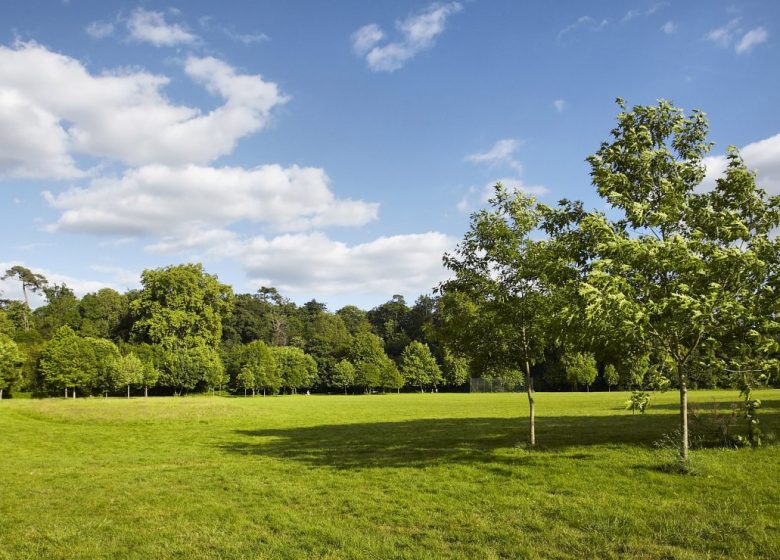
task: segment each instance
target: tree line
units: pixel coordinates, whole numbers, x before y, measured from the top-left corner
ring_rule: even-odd
[[[312,391],[349,392],[462,389],[471,376],[498,380],[526,391],[530,406],[529,441],[535,444],[535,389],[677,388],[680,395],[680,451],[688,456],[687,390],[692,387],[738,387],[752,443],[760,438],[752,389],[777,380],[780,251],[775,231],[780,224],[780,199],[761,190],[735,148],[729,148],[727,169],[711,188],[703,189],[708,123],[702,111],[687,113],[666,101],[630,109],[619,99],[619,115],[610,136],[588,160],[596,192],[604,201],[604,211],[588,211],[580,201],[562,200],[553,207],[498,183],[489,207],[473,214],[461,244],[443,259],[452,277],[408,306],[400,295],[368,311],[350,305],[333,312],[314,299],[299,307],[270,286],[251,294],[237,294],[196,263],[143,271],[140,289],[121,294],[107,288],[79,299],[66,285],[50,285],[44,277],[18,265],[4,275],[21,283],[24,301],[3,301],[0,307],[0,389],[25,389],[41,394],[109,394],[124,391],[184,392],[227,389],[242,394]],[[31,311],[28,293],[42,291],[47,303]]]

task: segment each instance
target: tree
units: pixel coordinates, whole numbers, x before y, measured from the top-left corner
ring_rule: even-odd
[[[211,388],[212,392],[219,390],[229,381],[229,377],[226,374],[225,369],[217,353],[213,352],[212,356],[216,358],[208,361],[205,365],[206,365],[203,378],[207,386]]]
[[[352,363],[345,359],[343,359],[335,364],[333,368],[332,383],[337,387],[343,387],[346,396],[348,387],[354,384],[356,379],[356,370]]]
[[[7,269],[1,280],[12,278],[19,280],[22,286],[25,305],[25,311],[23,317],[23,327],[25,331],[30,329],[28,316],[30,307],[29,304],[29,297],[28,292],[36,293],[42,289],[47,285],[47,280],[43,275],[34,273],[27,268],[20,265],[17,265]]]
[[[442,371],[445,382],[454,387],[458,387],[464,385],[469,379],[469,363],[467,358],[457,356],[445,348],[444,353],[442,367]]]
[[[21,353],[16,343],[9,337],[4,334],[0,334],[0,400],[2,400],[4,391],[14,386],[19,380],[21,376],[21,369],[24,362],[24,358]]]
[[[264,396],[268,389],[273,393],[277,392],[282,383],[278,365],[271,349],[263,341],[254,341],[244,347],[241,357],[239,375],[243,376],[242,387],[251,389],[254,396],[256,389],[263,389]],[[253,384],[249,385],[243,384],[251,380]]]
[[[160,373],[159,380],[162,385],[174,388],[175,394],[180,394],[187,390],[192,390],[201,382],[208,380],[220,382],[220,375],[224,375],[224,367],[217,351],[213,348],[204,344],[172,350],[162,346],[157,349],[160,355]]]
[[[253,395],[257,384],[256,378],[251,367],[245,365],[240,370],[236,377],[236,383],[237,387],[242,388],[244,392],[244,396],[247,396],[247,390],[251,388]]]
[[[141,383],[144,389],[144,398],[148,397],[148,391],[149,387],[154,387],[158,382],[160,375],[159,371],[151,361],[144,361],[143,366],[140,383]]]
[[[195,347],[204,344],[214,348],[222,338],[222,317],[230,311],[232,303],[232,291],[230,287],[219,282],[216,276],[206,274],[200,264],[186,264],[144,271],[141,276],[142,288],[139,297],[130,305],[137,319],[132,329],[140,340],[170,348]]]
[[[131,395],[131,385],[140,385],[144,384],[144,375],[146,366],[135,353],[131,352],[117,359],[116,366],[116,378],[119,384],[127,386],[127,398],[129,399]]]
[[[367,313],[361,309],[353,305],[348,305],[335,312],[340,317],[341,317],[350,334],[354,336],[361,332],[366,333],[371,332],[371,324],[367,318]]]
[[[579,385],[585,385],[589,392],[589,386],[597,379],[598,371],[595,358],[592,353],[582,352],[564,354],[562,361],[566,373],[566,377],[570,384],[575,388]]]
[[[616,386],[619,382],[619,375],[616,367],[612,364],[607,364],[604,369],[603,378],[610,392],[612,386]]]
[[[355,385],[363,387],[367,394],[371,389],[380,385],[382,368],[384,367],[387,356],[384,350],[382,340],[377,336],[371,333],[360,333],[356,334],[349,352],[349,359],[355,367],[356,374]]]
[[[283,347],[271,347],[271,351],[278,368],[282,381],[282,385],[289,388],[294,395],[299,388],[311,386],[317,380],[317,365],[315,360],[310,356],[297,347],[289,346]]]
[[[74,292],[64,284],[45,285],[42,290],[48,303],[36,309],[33,313],[37,330],[44,338],[49,338],[59,327],[66,325],[77,331],[81,322],[78,309],[79,301]]]
[[[103,288],[97,292],[85,295],[78,304],[78,311],[80,319],[80,331],[83,335],[109,339],[118,339],[120,335],[120,328],[123,316],[127,313],[129,303],[127,297],[110,288]]]
[[[611,222],[602,214],[592,214],[581,222],[582,233],[597,240],[591,269],[580,291],[587,301],[586,315],[597,329],[608,323],[613,335],[633,341],[634,346],[648,348],[657,356],[665,356],[671,362],[680,397],[680,457],[687,461],[689,445],[687,397],[690,371],[696,361],[707,361],[717,356],[734,325],[749,324],[759,338],[768,338],[767,321],[755,313],[760,298],[766,309],[777,310],[777,292],[768,293],[776,278],[779,242],[771,236],[780,223],[780,200],[756,188],[754,175],[747,170],[735,148],[729,150],[727,170],[710,192],[696,190],[706,175],[703,158],[712,146],[706,140],[708,125],[704,114],[694,110],[689,116],[664,100],[653,106],[637,106],[628,111],[619,99],[621,111],[610,142],[603,143],[597,153],[589,157],[592,179],[599,193],[623,219]]]
[[[439,286],[442,321],[439,334],[449,346],[456,347],[471,360],[475,369],[490,377],[511,377],[512,372],[523,371],[529,407],[529,444],[535,445],[535,407],[531,366],[543,358],[550,334],[546,326],[553,312],[543,275],[545,256],[543,242],[532,240],[531,233],[540,225],[541,215],[533,198],[505,188],[499,183],[490,202],[492,209],[472,214],[469,229],[455,251],[444,256],[444,265],[455,273],[455,277]]]
[[[428,346],[417,341],[412,341],[403,351],[401,357],[401,371],[405,380],[410,384],[418,386],[423,393],[425,385],[435,385],[442,380],[441,371]]]
[[[400,393],[400,388],[403,387],[405,381],[403,376],[398,369],[394,361],[388,357],[384,360],[380,370],[380,379],[379,383],[383,390],[395,390]]]
[[[46,386],[63,390],[67,399],[69,387],[73,389],[72,395],[75,399],[77,388],[88,391],[97,386],[105,388],[114,386],[116,363],[119,353],[115,345],[109,341],[101,339],[79,337],[69,326],[63,326],[58,329],[53,338],[42,347],[39,363],[39,371]]]

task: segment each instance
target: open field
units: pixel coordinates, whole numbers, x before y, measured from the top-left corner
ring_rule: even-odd
[[[677,425],[675,392],[654,396],[648,414],[633,416],[622,409],[627,393],[538,393],[538,450],[525,450],[527,404],[523,394],[418,394],[330,397],[90,399],[7,400],[0,403],[0,558],[627,558],[779,558],[780,550],[780,445],[754,450],[705,449],[694,453],[699,476],[664,473],[672,453],[655,450],[652,443]],[[780,391],[762,391],[764,430],[780,432]],[[692,407],[736,400],[736,392],[691,392]]]

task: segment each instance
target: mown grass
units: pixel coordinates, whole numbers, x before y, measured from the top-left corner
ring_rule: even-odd
[[[673,452],[656,449],[652,443],[676,428],[676,394],[656,395],[647,414],[634,416],[622,409],[627,393],[538,393],[538,450],[525,448],[527,403],[523,394],[424,394],[247,398],[197,397],[176,398],[7,400],[0,403],[0,558],[471,558],[780,558],[780,445],[756,449],[702,449],[693,454],[697,476],[666,473]],[[780,431],[780,391],[763,391],[762,427],[767,431]],[[735,392],[691,392],[692,405],[725,409]]]

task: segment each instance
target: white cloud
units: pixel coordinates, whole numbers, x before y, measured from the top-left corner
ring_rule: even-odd
[[[497,141],[489,151],[481,153],[476,153],[466,156],[465,160],[473,163],[493,165],[506,164],[518,173],[522,172],[522,165],[513,157],[515,152],[522,142],[516,139],[503,139]]]
[[[757,171],[757,185],[766,190],[769,194],[780,195],[780,133],[768,138],[748,144],[739,150],[748,168]],[[704,190],[712,188],[715,184],[716,179],[722,176],[727,167],[728,159],[723,155],[705,157],[705,163],[707,170],[707,176],[699,189]]]
[[[562,112],[563,112],[566,106],[566,103],[564,99],[555,99],[557,100],[553,101],[553,105],[557,112],[561,113]]]
[[[100,39],[105,38],[113,34],[114,30],[114,24],[110,22],[92,21],[85,29],[85,30],[89,36],[95,39]]]
[[[127,23],[127,28],[131,39],[141,42],[146,42],[158,47],[165,46],[173,46],[179,44],[191,44],[197,41],[198,37],[179,25],[166,22],[164,14],[160,12],[146,10],[142,8],[138,8],[131,13]]]
[[[357,30],[351,37],[353,48],[359,56],[365,56],[369,68],[374,71],[392,72],[399,69],[410,59],[433,46],[437,37],[445,30],[447,20],[451,15],[462,11],[462,5],[456,1],[445,4],[433,4],[421,13],[411,15],[403,20],[396,22],[396,28],[401,36],[400,40],[379,45],[386,35],[376,23],[369,24]]]
[[[735,48],[737,54],[749,53],[754,46],[766,42],[768,38],[768,32],[762,27],[758,27],[748,31],[744,35]]]
[[[731,20],[726,24],[718,28],[709,31],[705,36],[706,39],[722,47],[727,47],[732,43],[734,36],[740,32],[739,25],[742,18],[738,17]]]
[[[661,2],[655,4],[649,8],[645,10],[629,10],[620,22],[625,23],[634,19],[637,18],[650,16],[654,14],[664,7],[668,6],[670,4],[667,2]]]
[[[75,178],[81,175],[68,151],[69,143],[68,135],[61,126],[58,118],[50,112],[27,99],[16,90],[0,86],[0,176],[7,176],[23,178]]]
[[[246,46],[263,42],[270,41],[270,37],[266,34],[261,32],[251,32],[243,33],[238,31],[233,27],[215,24],[211,16],[202,16],[197,20],[202,29],[211,32],[220,32],[232,40],[241,43]]]
[[[293,166],[286,168],[276,165],[267,165],[251,169],[236,167],[221,167],[149,165],[127,171],[120,177],[96,178],[85,188],[71,188],[60,194],[44,193],[51,207],[62,210],[61,216],[53,226],[55,230],[107,235],[137,236],[150,235],[166,236],[165,244],[179,243],[189,231],[226,226],[245,220],[268,225],[276,230],[291,231],[334,226],[359,226],[377,218],[378,204],[348,199],[337,199],[329,187],[329,179],[322,169]]]
[[[593,32],[597,32],[603,30],[608,25],[609,21],[605,19],[598,21],[592,17],[586,15],[578,18],[575,22],[564,27],[557,35],[557,41],[561,42],[566,35],[580,29],[584,29]]]
[[[373,23],[362,27],[352,34],[352,41],[353,49],[358,55],[363,56],[369,52],[377,43],[384,39],[385,34],[377,24]]]
[[[269,122],[271,109],[288,101],[274,83],[265,81],[258,75],[239,74],[227,64],[214,58],[187,58],[185,73],[225,101],[222,105],[205,114],[196,108],[170,103],[162,91],[169,81],[167,77],[136,70],[116,70],[93,75],[77,60],[51,51],[34,43],[20,43],[11,48],[0,46],[0,91],[4,92],[1,111],[7,125],[0,127],[0,145],[16,146],[7,158],[0,157],[0,173],[33,177],[71,177],[77,174],[71,156],[77,154],[110,158],[132,165],[159,163],[174,165],[189,163],[206,163],[231,152],[239,139],[260,129]]]
[[[668,21],[662,25],[660,29],[662,32],[668,35],[674,34],[677,30],[677,24],[672,21]]]

